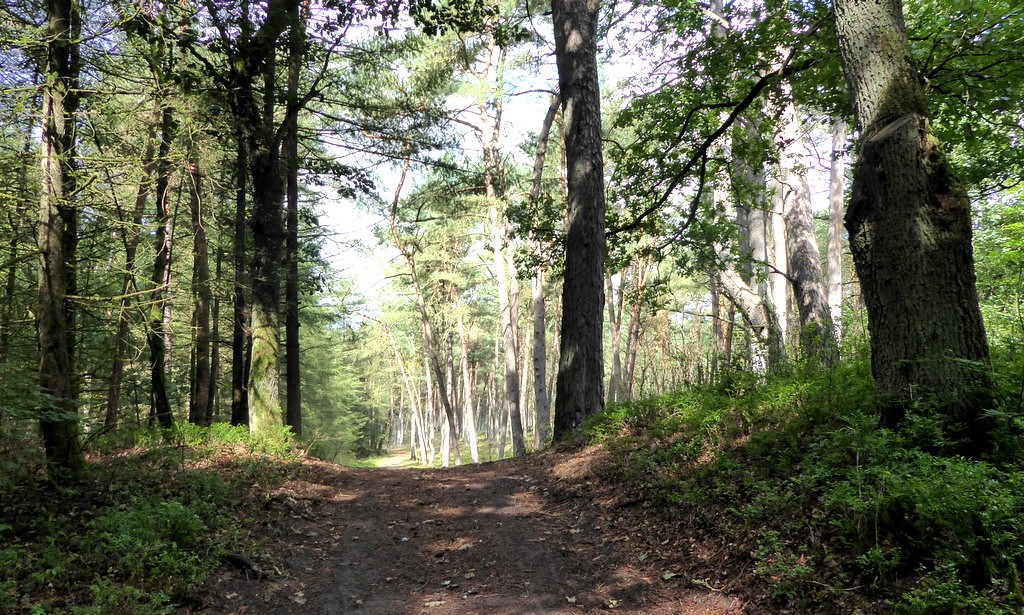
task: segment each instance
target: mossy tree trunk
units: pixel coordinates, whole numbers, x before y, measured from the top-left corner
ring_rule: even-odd
[[[78,436],[78,414],[76,406],[74,380],[74,344],[75,312],[69,296],[75,293],[75,255],[77,244],[77,212],[71,199],[76,190],[75,124],[78,105],[77,82],[79,65],[76,39],[79,30],[77,8],[71,0],[49,0],[47,20],[48,36],[42,117],[42,178],[38,240],[40,270],[38,286],[38,338],[40,355],[39,368],[40,385],[50,401],[40,409],[40,425],[44,443],[48,472],[52,480],[59,482],[76,478],[84,468],[84,458]]]
[[[933,396],[945,420],[948,434],[961,439],[963,453],[977,454],[989,448],[988,421],[981,418],[992,397],[987,369],[989,352],[978,301],[973,261],[970,206],[967,194],[950,167],[930,127],[923,89],[912,65],[900,0],[835,0],[835,16],[842,60],[860,134],[859,152],[845,221],[868,315],[873,374],[881,404],[881,423],[896,426],[921,397]]]

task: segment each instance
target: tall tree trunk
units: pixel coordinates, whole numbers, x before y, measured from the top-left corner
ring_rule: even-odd
[[[549,434],[550,408],[546,383],[547,376],[546,303],[544,291],[546,264],[536,267],[531,282],[531,303],[533,319],[533,357],[535,412],[534,448],[538,450],[546,443]],[[530,196],[532,206],[536,209],[539,204],[542,188],[543,174],[551,129],[561,103],[560,96],[556,93],[551,97],[538,139],[533,171]]]
[[[247,288],[248,290],[246,248],[247,223],[248,161],[248,153],[244,133],[239,126],[236,133],[235,197],[234,236],[232,259],[234,268],[232,338],[232,363],[231,367],[232,383],[231,425],[249,425],[249,414],[247,372],[247,340],[249,333]]]
[[[961,452],[973,455],[990,448],[989,421],[981,416],[992,400],[987,368],[989,351],[978,301],[973,263],[970,205],[966,192],[952,171],[930,127],[923,89],[912,63],[900,0],[835,0],[835,17],[841,57],[860,133],[860,147],[846,220],[853,256],[867,309],[872,348],[872,367],[884,425],[897,425],[922,395],[935,395],[946,420],[947,433],[964,441]]]
[[[221,345],[220,330],[220,292],[213,296],[212,310],[211,359],[211,385],[208,406],[210,410],[211,423],[215,416],[219,421],[221,408],[219,389],[220,373],[220,349]],[[220,280],[224,253],[218,245],[216,249],[215,272],[214,280]]]
[[[518,324],[516,316],[517,308],[512,299],[511,278],[515,275],[514,270],[510,271],[506,257],[507,223],[499,214],[496,202],[493,197],[490,202],[489,212],[492,229],[492,241],[502,336],[502,344],[504,359],[504,404],[510,417],[513,452],[513,456],[525,455],[525,440],[522,426],[520,402],[520,384]]]
[[[623,287],[625,275],[619,274],[606,276],[606,297],[610,334],[612,363],[608,381],[607,402],[612,403],[618,401],[623,397],[619,390],[622,385],[621,343],[624,306],[624,296]]]
[[[552,4],[556,57],[562,101],[568,189],[568,222],[566,232],[560,359],[557,382],[554,435],[556,440],[563,438],[586,418],[599,412],[604,406],[603,332],[605,233],[605,202],[601,132],[600,93],[597,65],[597,28],[598,0],[554,0]]]
[[[287,176],[287,185],[286,294],[285,300],[286,312],[286,406],[285,419],[295,435],[300,436],[302,431],[299,323],[299,268],[298,179],[299,167],[298,144],[298,116],[297,111],[288,115],[285,140]],[[291,9],[292,24],[289,39],[288,99],[290,107],[297,110],[299,99],[299,82],[304,52],[304,29],[297,2]]]
[[[514,456],[525,455],[525,439],[522,420],[522,408],[521,367],[519,358],[520,340],[518,325],[518,283],[515,277],[515,269],[509,249],[510,234],[503,210],[504,190],[504,170],[501,163],[500,140],[502,125],[503,102],[500,90],[497,96],[488,96],[480,102],[480,121],[478,131],[481,140],[484,168],[484,187],[488,202],[488,210],[491,226],[491,237],[498,297],[498,304],[504,362],[504,404],[510,417]],[[496,72],[499,85],[502,80],[506,50],[492,39],[483,77],[489,81],[492,69]]]
[[[38,288],[39,311],[37,325],[40,356],[39,371],[40,383],[50,402],[39,409],[39,414],[49,477],[57,483],[75,479],[84,468],[84,458],[78,436],[78,415],[74,395],[74,339],[75,315],[67,294],[74,294],[77,235],[77,212],[71,200],[76,188],[75,165],[75,125],[78,106],[77,84],[79,68],[77,42],[80,17],[72,0],[49,0],[47,30],[48,36],[42,117],[42,178],[38,240],[40,270]]]
[[[253,185],[253,257],[251,263],[252,296],[251,321],[252,346],[248,381],[250,430],[256,433],[285,426],[285,417],[280,400],[280,367],[282,356],[280,328],[281,322],[281,272],[285,249],[286,236],[283,214],[286,188],[280,153],[280,143],[275,131],[274,114],[275,62],[271,59],[265,64],[263,125],[258,128],[258,135],[251,144],[254,150],[249,163]]]
[[[739,272],[743,281],[753,293],[757,295],[764,306],[755,310],[766,315],[771,333],[766,336],[755,333],[747,337],[752,372],[762,374],[778,367],[773,361],[781,360],[782,355],[775,346],[775,331],[777,327],[770,315],[775,312],[768,290],[766,271],[768,256],[766,211],[768,207],[764,197],[767,187],[764,167],[737,155],[733,161],[736,177],[739,182],[742,195],[735,204],[740,256]],[[751,121],[741,120],[736,130],[736,140],[750,144],[756,143],[759,138],[756,127]],[[727,327],[729,332],[727,345],[731,347],[736,302],[732,302]],[[772,350],[765,347],[766,339],[772,346]],[[737,296],[734,291],[729,296]]]
[[[118,314],[118,322],[114,344],[110,384],[107,397],[104,425],[110,430],[117,426],[124,373],[124,360],[127,352],[132,319],[130,309],[132,301],[132,291],[138,287],[135,277],[135,262],[138,244],[140,240],[141,228],[156,162],[155,157],[156,122],[150,128],[143,159],[142,174],[136,194],[131,221],[126,223],[126,229],[122,234],[125,251],[125,271],[122,280]]]
[[[465,422],[463,429],[467,436],[472,462],[475,464],[480,462],[478,447],[476,419],[474,411],[473,389],[470,369],[469,352],[469,341],[464,322],[465,305],[458,305],[458,331],[461,354],[460,365],[463,388],[463,411],[465,415]]]
[[[165,104],[161,110],[160,134],[155,199],[156,208],[154,216],[156,223],[155,255],[151,280],[152,290],[148,312],[147,344],[150,351],[152,414],[160,426],[166,428],[173,426],[173,416],[168,393],[167,370],[167,342],[165,322],[165,313],[170,285],[172,239],[170,203],[170,178],[172,171],[170,157],[170,150],[177,127],[173,109]]]
[[[827,262],[826,273],[828,301],[833,325],[837,340],[841,338],[843,288],[842,271],[842,225],[844,209],[845,183],[845,170],[846,122],[840,119],[835,122],[833,129],[830,174],[830,190],[829,223],[827,238]]]
[[[537,451],[546,444],[549,433],[550,413],[546,388],[547,371],[546,366],[546,303],[544,297],[544,274],[543,270],[537,270],[531,282],[531,295],[533,326],[533,356],[535,411],[534,447]]]
[[[189,181],[191,220],[193,235],[193,279],[195,344],[193,351],[195,358],[194,382],[191,388],[193,393],[190,402],[189,421],[197,425],[209,425],[211,421],[211,388],[212,384],[210,364],[211,352],[210,307],[212,296],[209,265],[209,250],[203,216],[203,204],[201,192],[202,177],[196,162],[192,162],[190,166]]]
[[[774,193],[772,199],[772,209],[770,215],[770,223],[772,242],[772,272],[769,277],[772,305],[777,315],[780,336],[784,344],[787,340],[789,323],[791,314],[789,300],[789,267],[786,243],[783,194],[781,189],[777,189]]]
[[[810,190],[805,171],[810,167],[795,103],[788,101],[783,112],[782,145],[780,155],[780,163],[784,194],[784,216],[789,270],[799,317],[801,346],[805,356],[814,357],[821,365],[831,365],[836,358],[837,348],[814,226]],[[788,88],[784,88],[784,95],[789,95]]]

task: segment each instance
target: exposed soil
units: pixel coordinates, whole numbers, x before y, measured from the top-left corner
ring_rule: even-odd
[[[337,614],[341,613],[450,615],[455,614],[574,614],[606,611],[663,615],[745,613],[738,571],[721,556],[722,549],[679,534],[642,502],[630,499],[612,484],[599,480],[603,453],[596,447],[573,452],[548,451],[513,460],[442,470],[388,468],[355,470],[310,460],[298,476],[262,498],[272,514],[259,558],[234,562],[236,569],[218,571],[194,613],[270,614],[277,613]],[[718,585],[724,577],[730,579],[728,587]]]

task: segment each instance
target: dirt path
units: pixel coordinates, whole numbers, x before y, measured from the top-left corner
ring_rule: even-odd
[[[389,452],[388,456],[380,458],[376,461],[376,468],[398,468],[411,467],[415,466],[415,461],[411,459],[408,449],[394,449]]]
[[[521,459],[448,470],[391,469],[349,469],[313,462],[303,474],[272,494],[266,505],[275,513],[256,567],[268,573],[260,580],[253,571],[220,571],[202,607],[191,612],[249,614],[297,613],[326,615],[343,613],[452,615],[457,614],[573,614],[608,610],[656,615],[743,613],[743,600],[703,586],[699,576],[673,569],[672,554],[659,551],[659,544],[643,531],[643,519],[626,520],[627,516],[643,514],[636,507],[595,494],[588,478],[596,453],[544,453]]]

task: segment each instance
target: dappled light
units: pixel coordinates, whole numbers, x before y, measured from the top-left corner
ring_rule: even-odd
[[[743,0],[245,0],[19,0],[0,3],[0,613],[18,615],[243,615],[365,613],[372,615],[862,613],[1014,615],[1024,612],[1024,59],[1021,0]]]

